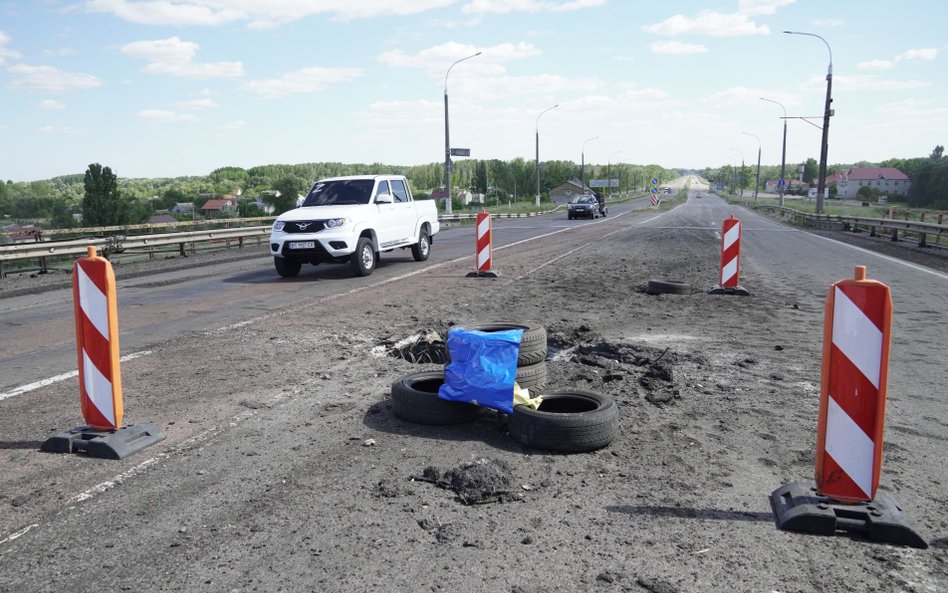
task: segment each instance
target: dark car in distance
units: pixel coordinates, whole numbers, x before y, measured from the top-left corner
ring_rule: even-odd
[[[587,217],[594,219],[600,215],[600,206],[596,197],[592,195],[582,195],[575,198],[568,205],[568,219]]]

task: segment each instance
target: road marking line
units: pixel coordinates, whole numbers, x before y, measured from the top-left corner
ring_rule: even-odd
[[[65,380],[78,376],[78,369],[28,384],[17,387],[10,391],[4,393],[0,393],[0,401],[10,398]],[[141,351],[126,355],[120,358],[121,363],[137,358],[151,354],[153,351]]]
[[[0,545],[13,541],[24,535],[31,530],[39,526],[39,524],[34,523],[8,536],[4,539],[0,541]]]

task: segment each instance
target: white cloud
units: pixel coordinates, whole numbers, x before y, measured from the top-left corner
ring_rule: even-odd
[[[83,132],[83,129],[64,126],[59,126],[45,125],[38,128],[38,132],[46,134],[67,135],[77,134]]]
[[[770,30],[766,25],[758,25],[753,21],[749,19],[747,14],[737,13],[728,14],[712,11],[700,11],[695,17],[689,17],[679,14],[656,24],[642,26],[642,30],[651,33],[670,36],[683,35],[705,35],[713,37],[745,36],[750,35],[764,35],[769,34]]]
[[[915,49],[909,50],[897,56],[895,61],[912,60],[932,60],[936,58],[938,53],[938,50],[934,48],[928,48],[926,49]]]
[[[817,19],[813,21],[813,24],[819,27],[839,27],[845,25],[845,21],[841,19],[835,18],[827,18],[823,19]]]
[[[573,0],[565,2],[558,2],[539,0],[472,0],[462,7],[462,12],[480,14],[486,13],[499,14],[507,14],[517,12],[528,12],[532,13],[547,12],[563,12],[605,5],[606,0]]]
[[[736,86],[709,95],[706,101],[723,107],[731,107],[737,105],[743,107],[747,106],[766,107],[761,99],[762,96],[777,101],[785,106],[792,105],[797,105],[801,102],[796,96],[780,92],[775,92],[771,89],[752,88],[741,86]]]
[[[766,15],[775,14],[779,8],[795,3],[796,0],[740,0],[739,5],[739,12],[743,14],[754,15]]]
[[[316,1],[294,0],[168,0],[87,0],[84,4],[86,11],[109,13],[123,20],[140,24],[170,26],[220,26],[243,22],[251,29],[268,29],[287,23],[297,21],[311,15],[322,14],[337,20],[341,20],[415,14],[455,4],[458,0],[322,0]],[[595,0],[580,0],[581,4]]]
[[[862,70],[885,70],[893,68],[895,64],[891,61],[885,60],[871,60],[857,64],[857,69]]]
[[[208,109],[215,108],[219,105],[211,99],[206,98],[204,99],[200,99],[185,101],[179,101],[175,103],[175,106],[185,109],[197,110],[198,109]]]
[[[159,122],[192,122],[198,120],[197,116],[190,114],[181,114],[173,111],[153,109],[146,109],[138,112],[138,117],[145,120]]]
[[[233,120],[220,125],[217,129],[226,130],[240,130],[247,126],[247,122],[243,120]]]
[[[10,42],[10,37],[2,31],[0,31],[0,65],[3,65],[7,59],[18,59],[22,56],[19,52],[3,47]]]
[[[62,102],[54,100],[44,100],[37,104],[41,109],[54,110],[61,110],[65,108],[65,106]]]
[[[249,92],[273,99],[296,93],[310,93],[317,92],[333,85],[349,82],[362,76],[363,70],[356,68],[343,68],[311,67],[287,73],[275,79],[263,79],[249,81],[243,88]]]
[[[43,55],[47,57],[64,57],[77,54],[76,50],[69,48],[63,48],[55,50],[51,49],[47,49],[43,51]]]
[[[509,61],[539,56],[542,52],[530,43],[523,42],[515,43],[506,43],[490,47],[481,48],[455,42],[450,42],[422,50],[415,54],[409,54],[401,50],[393,50],[384,52],[377,57],[378,62],[397,68],[417,68],[425,70],[429,75],[444,78],[447,69],[460,57],[472,55],[480,51],[481,55],[465,63],[464,67],[480,74],[490,73],[495,74],[502,74],[506,71],[502,64]]]
[[[663,41],[661,42],[655,42],[650,45],[650,49],[653,53],[669,55],[685,55],[707,53],[709,49],[705,46],[700,44],[693,44],[674,41]]]
[[[833,77],[833,92],[868,91],[906,90],[932,86],[931,82],[912,80],[891,80],[881,79],[874,75],[841,75]],[[825,88],[825,77],[814,77],[803,87],[808,89]]]
[[[80,89],[86,89],[98,87],[102,84],[102,80],[95,76],[81,73],[69,73],[50,66],[31,66],[23,64],[18,64],[8,68],[8,72],[13,75],[13,79],[10,83],[10,87],[16,89],[50,92],[62,92]]]
[[[110,13],[123,20],[139,24],[152,25],[187,26],[216,26],[229,24],[247,18],[246,13],[238,10],[215,7],[215,3],[198,0],[181,2],[169,0],[149,0],[141,1],[119,0],[90,0],[85,3],[86,11]]]
[[[193,61],[199,49],[198,43],[184,41],[176,37],[160,40],[146,40],[133,42],[120,47],[119,51],[128,56],[149,61],[141,71],[148,74],[166,74],[179,77],[200,79],[223,78],[235,78],[245,75],[242,62],[215,62],[201,63]]]

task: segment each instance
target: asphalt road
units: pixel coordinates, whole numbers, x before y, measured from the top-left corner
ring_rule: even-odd
[[[606,220],[569,221],[562,215],[495,221],[495,261],[501,280],[463,280],[463,259],[474,257],[471,227],[446,229],[436,240],[428,263],[389,255],[369,278],[352,278],[344,266],[312,268],[291,281],[277,277],[268,257],[120,281],[121,353],[139,355],[126,370],[127,416],[153,420],[169,430],[168,440],[120,463],[36,452],[45,436],[79,423],[75,378],[64,378],[75,366],[71,294],[63,290],[0,300],[0,591],[173,590],[177,591],[324,590],[572,591],[611,586],[631,591],[754,591],[943,590],[946,540],[944,489],[948,421],[943,396],[948,358],[943,347],[948,275],[787,227],[694,189],[686,203],[666,213],[643,210],[641,202],[612,208]],[[477,317],[478,313],[540,316],[564,338],[578,341],[594,327],[627,349],[642,343],[676,350],[679,403],[645,404],[632,380],[606,383],[595,366],[564,362],[561,378],[624,392],[622,436],[615,445],[589,457],[547,455],[512,447],[498,428],[458,437],[446,431],[414,431],[390,420],[383,402],[392,366],[369,357],[373,345],[430,323]],[[894,307],[888,431],[893,438],[886,481],[923,526],[933,549],[925,553],[796,537],[774,531],[764,496],[780,482],[808,475],[812,433],[797,426],[812,421],[821,311],[830,283],[852,276],[855,264],[892,288]],[[539,491],[530,504],[464,509],[407,479],[427,465],[486,453],[517,463],[523,485]],[[716,250],[722,221],[734,213],[743,223],[742,285],[762,297],[730,301],[695,294],[685,299],[643,297],[634,287],[644,273],[687,280],[700,289],[717,283]],[[547,578],[566,579],[561,587],[544,586]],[[478,558],[484,563],[473,569],[460,558]],[[520,546],[505,552],[504,540]]]

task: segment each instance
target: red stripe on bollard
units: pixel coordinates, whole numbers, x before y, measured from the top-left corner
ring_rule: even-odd
[[[740,240],[741,230],[740,221],[732,215],[724,221],[722,229],[721,270],[720,281],[721,287],[732,288],[738,287],[740,272]]]
[[[818,494],[845,503],[872,501],[876,496],[881,468],[887,376],[892,310],[891,294],[888,286],[877,281],[865,279],[865,266],[856,266],[856,278],[836,282],[830,287],[824,317],[824,344],[815,474]]]
[[[73,277],[73,285],[81,407],[84,420],[89,426],[98,430],[115,430],[121,427],[123,412],[119,358],[117,310],[114,273],[108,260],[96,256],[95,248],[90,246],[87,257],[76,260]]]
[[[477,214],[476,223],[476,268],[477,272],[489,272],[492,268],[492,258],[491,215],[485,211],[483,211]]]

